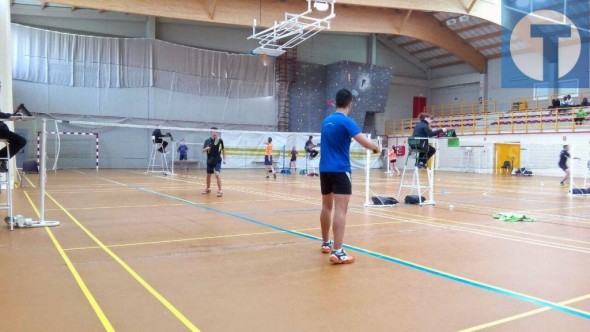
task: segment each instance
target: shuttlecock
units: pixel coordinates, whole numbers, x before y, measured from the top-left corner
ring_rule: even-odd
[[[454,209],[454,205],[449,205],[449,209],[452,210]]]

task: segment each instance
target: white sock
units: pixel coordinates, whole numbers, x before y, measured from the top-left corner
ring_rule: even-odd
[[[343,252],[343,248],[341,248],[339,249],[332,250],[335,252],[333,253],[341,254]]]

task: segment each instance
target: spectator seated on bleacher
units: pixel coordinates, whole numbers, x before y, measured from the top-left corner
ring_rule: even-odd
[[[587,116],[588,114],[586,110],[585,109],[581,109],[575,114],[574,123],[581,126],[584,120]]]
[[[571,95],[567,94],[569,95],[564,96],[561,106],[560,112],[564,112],[567,111],[563,108],[569,108],[575,106],[571,97]]]
[[[560,99],[558,97],[554,97],[551,101],[551,105],[547,108],[554,109],[559,108],[561,105]]]
[[[588,98],[583,98],[582,102],[581,102],[580,106],[590,106],[590,102],[588,102]]]

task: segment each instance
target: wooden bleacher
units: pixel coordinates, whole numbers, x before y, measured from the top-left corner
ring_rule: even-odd
[[[472,113],[441,115],[437,115],[431,125],[432,130],[445,127],[455,129],[458,135],[466,135],[504,133],[555,132],[590,131],[590,116],[580,125],[574,124],[575,114],[581,107],[576,105],[568,108],[552,109],[546,107],[535,109],[527,109],[523,108],[515,109],[503,112]],[[394,121],[390,121],[385,124],[386,134],[396,136],[408,136],[412,134],[414,126],[419,120],[415,119],[403,119]],[[590,114],[590,107],[587,108]]]

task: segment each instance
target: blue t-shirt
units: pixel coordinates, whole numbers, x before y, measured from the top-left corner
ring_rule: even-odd
[[[187,145],[183,144],[178,147],[178,151],[180,155],[186,155],[187,153],[188,148]]]
[[[321,133],[322,145],[322,156],[319,165],[320,172],[351,172],[350,151],[351,138],[360,133],[360,129],[354,121],[343,113],[335,112],[326,118],[322,123]]]

